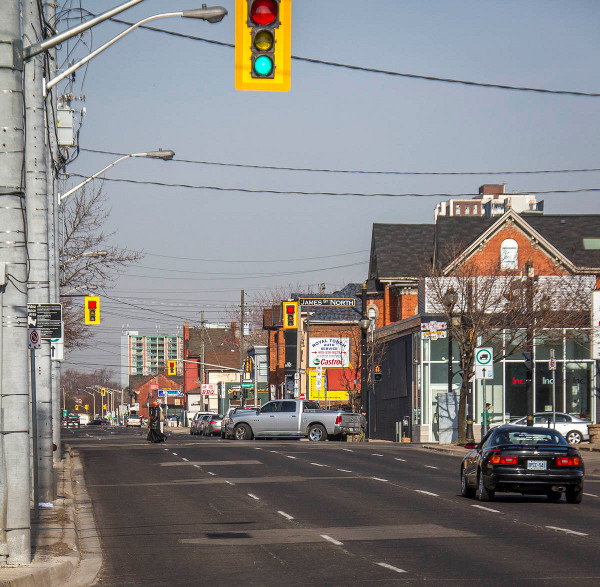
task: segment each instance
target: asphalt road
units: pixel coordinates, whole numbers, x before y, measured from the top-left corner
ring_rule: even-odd
[[[600,459],[584,456],[587,470],[583,504],[549,503],[546,498],[498,494],[494,502],[483,504],[459,496],[459,458],[404,445],[385,443],[351,443],[262,440],[243,442],[172,434],[166,444],[148,444],[138,429],[97,429],[89,428],[65,432],[65,440],[81,454],[88,491],[93,503],[105,561],[97,585],[308,585],[398,584],[423,582],[458,585],[477,584],[600,585]]]

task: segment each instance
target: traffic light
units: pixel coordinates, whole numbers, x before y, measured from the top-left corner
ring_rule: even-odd
[[[523,352],[524,362],[525,366],[528,371],[532,371],[533,367],[532,357],[532,353],[530,352]]]
[[[74,407],[76,412],[77,411],[79,410],[79,405],[76,404]]]
[[[172,376],[177,374],[177,361],[175,360],[169,360],[168,363],[168,375]]]
[[[105,388],[101,388],[101,396],[104,396],[102,397],[106,396],[106,390]]]
[[[100,324],[100,298],[95,296],[85,296],[85,325]]]
[[[298,329],[298,302],[292,301],[294,302],[282,302],[283,316],[283,329]]]
[[[238,398],[238,394],[237,390],[235,390],[232,392],[232,396],[233,400],[237,400]]]
[[[89,408],[89,407],[88,403],[87,405],[86,403],[84,407],[87,412]]]
[[[235,89],[240,90],[271,91],[290,91],[291,71],[291,0],[236,0],[235,73]]]

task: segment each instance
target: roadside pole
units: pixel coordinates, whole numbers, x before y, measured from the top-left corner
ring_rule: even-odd
[[[24,145],[22,75],[23,68],[20,11],[20,0],[0,0],[0,118],[2,126],[2,148],[0,152],[0,233],[4,243],[0,251],[0,262],[7,263],[7,281],[4,292],[4,308],[1,387],[3,413],[3,428],[0,432],[4,439],[6,485],[0,493],[4,498],[2,505],[6,515],[6,540],[9,564],[29,564],[31,560],[30,501],[31,489],[29,421],[29,401],[27,353],[27,318],[26,314],[27,250],[25,239],[25,197],[22,175],[24,164]]]
[[[244,330],[245,309],[244,302],[244,291],[242,288],[241,293],[241,309],[240,318],[239,341],[240,363],[240,374],[239,378],[240,384],[241,407],[246,407],[245,394],[243,385],[244,369],[244,354],[243,356]]]
[[[25,141],[25,187],[29,273],[27,287],[29,304],[49,304],[48,225],[44,97],[43,92],[43,54],[24,62]],[[39,494],[42,501],[51,502],[55,497],[52,448],[52,412],[50,340],[42,338],[38,359],[38,371],[36,375],[38,393],[36,408],[40,418],[37,424],[37,450],[34,454],[34,461],[38,463]],[[23,41],[27,46],[42,40],[41,17],[38,0],[22,0],[22,13]]]
[[[39,468],[38,459],[34,456],[38,454],[38,429],[37,406],[36,379],[35,345],[29,349],[30,357],[31,391],[32,404],[32,445],[34,458],[32,460],[33,464],[33,520],[39,520]]]
[[[486,385],[486,379],[482,379],[482,396],[483,410],[482,433],[482,439],[487,432],[487,411],[486,406],[487,408]]]
[[[552,417],[553,429],[556,429],[556,371],[555,348],[550,349],[550,354],[549,367],[552,372]]]

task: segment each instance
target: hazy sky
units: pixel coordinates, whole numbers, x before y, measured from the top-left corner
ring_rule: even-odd
[[[600,168],[599,98],[552,95],[481,88],[383,75],[293,60],[290,93],[237,92],[234,88],[234,49],[138,29],[92,60],[84,76],[81,69],[72,91],[86,99],[73,105],[87,108],[79,139],[80,148],[128,153],[173,148],[177,159],[223,163],[366,171],[477,172]],[[280,195],[107,182],[103,184],[112,209],[109,224],[117,244],[147,253],[145,259],[117,279],[107,294],[137,307],[102,298],[102,324],[96,328],[95,349],[71,354],[64,366],[85,369],[119,365],[119,337],[122,324],[149,334],[157,330],[174,333],[186,318],[196,324],[204,308],[207,319],[219,321],[226,305],[238,303],[242,287],[248,296],[281,285],[327,283],[327,292],[365,278],[373,222],[433,222],[433,208],[442,198]],[[508,85],[599,93],[600,3],[595,0],[411,1],[395,0],[293,0],[292,55],[383,70]],[[287,171],[135,159],[118,164],[106,177],[199,186],[311,192],[410,193],[474,193],[481,184],[507,182],[507,191],[600,188],[600,173],[445,175],[375,175]],[[155,21],[152,26],[230,43],[234,41],[234,0],[221,1],[230,13],[220,24],[176,18]],[[547,213],[600,213],[597,193],[543,195]],[[118,17],[132,23],[154,14],[199,7],[203,2],[148,0]],[[67,171],[90,176],[117,157],[83,151]],[[106,22],[81,39],[95,48],[127,27]],[[64,4],[76,18],[79,6],[97,15],[119,1],[73,0]],[[62,58],[72,49],[71,60],[81,59],[88,51],[84,44],[63,46]],[[78,22],[61,22],[61,30]]]

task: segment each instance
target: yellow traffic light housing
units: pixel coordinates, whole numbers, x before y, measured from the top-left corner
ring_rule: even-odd
[[[235,89],[240,90],[269,91],[289,91],[291,82],[291,0],[236,0],[235,65]]]
[[[176,376],[177,374],[177,361],[175,360],[169,360],[168,363],[168,375],[171,376]]]
[[[282,303],[283,329],[298,329],[298,302],[294,301],[286,301]]]
[[[106,396],[106,390],[105,388],[101,388],[101,396],[104,396],[102,397]]]
[[[100,298],[96,296],[85,296],[84,300],[85,306],[85,314],[84,316],[86,325],[91,325],[100,324]]]

